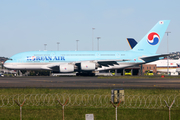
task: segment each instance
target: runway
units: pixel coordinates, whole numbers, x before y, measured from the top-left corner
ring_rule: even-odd
[[[142,88],[154,88],[173,89],[180,89],[180,79],[176,78],[171,79],[163,78],[155,79],[157,78],[152,79],[148,78],[144,79],[136,79],[124,78],[126,79],[118,78],[107,78],[89,77],[0,77],[0,88],[49,88],[68,89],[99,89],[104,88],[108,89],[109,87],[110,89],[117,88],[128,88],[132,89],[137,88],[137,89]]]

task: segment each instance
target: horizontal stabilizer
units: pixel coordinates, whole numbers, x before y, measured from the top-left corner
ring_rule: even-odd
[[[162,55],[157,55],[144,57],[141,57],[139,58],[146,62],[152,62],[160,59],[160,57],[165,57],[170,55],[172,54],[160,54]]]

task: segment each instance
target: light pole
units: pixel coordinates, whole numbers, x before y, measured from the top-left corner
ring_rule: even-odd
[[[78,41],[80,40],[76,40],[77,44],[77,46],[76,50],[78,51]]]
[[[47,44],[44,44],[44,51],[46,51],[46,48]]]
[[[57,51],[59,51],[59,46],[60,42],[57,42]]]
[[[99,52],[99,39],[102,37],[97,37],[97,49]]]
[[[167,56],[167,73],[169,76],[169,56]],[[167,33],[167,53],[169,54],[168,41],[168,34],[172,32],[164,32]]]
[[[93,32],[95,29],[96,28],[92,28],[92,50],[93,52],[94,47],[93,49],[93,44],[94,32]]]

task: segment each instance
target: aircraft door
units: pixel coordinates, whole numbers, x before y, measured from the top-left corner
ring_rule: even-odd
[[[120,58],[120,53],[116,53],[116,58]]]
[[[100,53],[96,53],[96,58],[99,58],[100,57]]]

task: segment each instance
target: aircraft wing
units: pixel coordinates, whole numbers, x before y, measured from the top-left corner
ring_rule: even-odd
[[[78,65],[83,62],[88,62],[97,63],[99,67],[106,66],[108,67],[110,65],[111,66],[116,65],[120,65],[116,62],[131,61],[128,59],[117,59],[115,60],[94,60],[82,61],[78,61],[74,62],[64,63],[67,64]],[[45,68],[48,70],[53,69],[57,69],[55,68],[61,65],[57,63],[58,64],[50,64],[44,67]]]
[[[42,66],[41,68],[44,70],[52,70],[51,67],[47,66]]]
[[[107,68],[110,64],[110,66],[119,65],[117,62],[129,61],[128,59],[123,59],[119,60],[102,60],[94,61],[98,63],[100,67],[105,66],[107,66]]]
[[[160,57],[165,57],[170,55],[172,54],[163,54],[159,55],[150,56],[142,57],[138,58],[141,59],[146,62],[149,62],[159,60]]]

